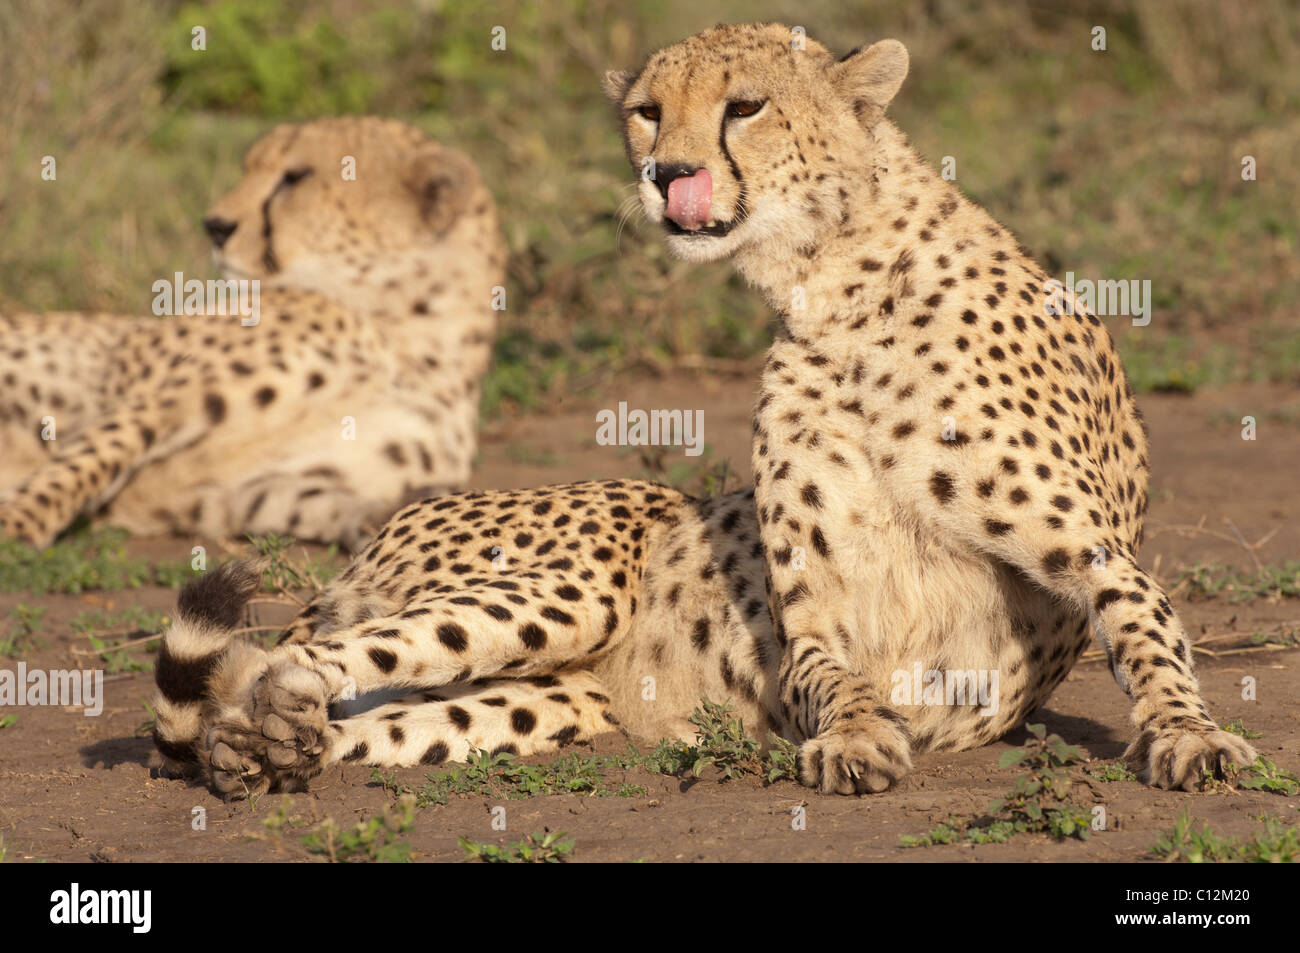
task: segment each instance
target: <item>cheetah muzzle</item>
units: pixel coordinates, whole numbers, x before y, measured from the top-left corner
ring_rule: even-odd
[[[345,117],[275,127],[248,150],[240,183],[215,203],[205,220],[218,265],[228,279],[258,283],[260,307],[248,326],[221,301],[206,301],[207,312],[159,319],[77,314],[0,315],[0,401],[6,408],[0,426],[0,534],[44,547],[81,515],[98,515],[134,533],[227,536],[274,533],[357,548],[419,488],[457,489],[467,484],[476,447],[480,383],[487,370],[495,324],[491,291],[503,281],[505,254],[492,199],[470,160],[403,123],[372,117]],[[339,175],[351,161],[356,175]]]

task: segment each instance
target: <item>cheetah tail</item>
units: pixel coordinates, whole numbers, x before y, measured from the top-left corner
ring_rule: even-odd
[[[193,774],[198,762],[197,750],[203,734],[202,713],[210,677],[229,647],[248,601],[261,586],[261,573],[256,563],[234,562],[217,567],[184,586],[179,595],[176,618],[165,634],[156,669],[156,692],[153,703],[156,719],[153,737],[167,767],[182,774]]]

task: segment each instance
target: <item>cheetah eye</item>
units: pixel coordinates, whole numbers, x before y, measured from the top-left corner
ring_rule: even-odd
[[[765,104],[765,101],[733,101],[726,104],[726,116],[729,118],[743,118],[752,116],[759,112]]]
[[[661,114],[660,107],[654,104],[648,104],[636,107],[637,114],[648,121],[659,123]]]
[[[293,186],[313,173],[314,170],[310,168],[300,168],[288,170],[282,176],[281,184],[285,186]]]

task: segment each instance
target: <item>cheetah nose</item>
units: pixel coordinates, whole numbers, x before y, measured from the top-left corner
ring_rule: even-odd
[[[237,223],[215,217],[206,217],[203,221],[203,226],[208,233],[215,246],[219,249],[223,247],[226,242],[237,228]]]
[[[692,175],[684,173],[668,182],[666,192],[667,204],[665,212],[666,217],[687,231],[696,231],[709,222],[711,210],[712,179],[707,169],[700,169]]]

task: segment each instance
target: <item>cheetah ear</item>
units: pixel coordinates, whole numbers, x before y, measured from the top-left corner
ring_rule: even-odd
[[[605,73],[602,80],[602,87],[608,99],[616,105],[621,105],[634,78],[632,73],[624,71],[611,71]]]
[[[879,120],[901,86],[908,72],[909,58],[905,46],[897,40],[885,39],[866,48],[853,51],[831,67],[832,82],[845,98],[852,103],[862,125],[869,128]]]
[[[459,153],[433,143],[421,149],[407,161],[402,173],[403,184],[414,194],[421,217],[437,235],[449,229],[465,210],[479,183],[478,174],[470,160]]]

